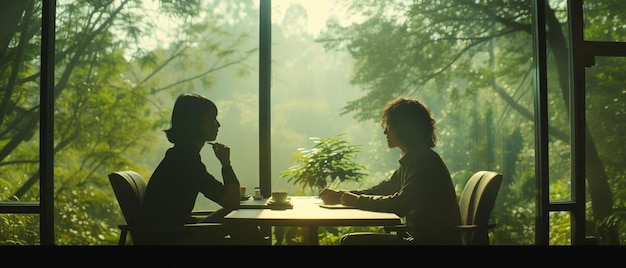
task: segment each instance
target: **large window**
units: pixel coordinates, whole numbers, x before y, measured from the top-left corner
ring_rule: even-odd
[[[39,223],[41,219],[39,178],[40,166],[40,117],[41,113],[40,86],[43,82],[40,78],[42,35],[42,3],[38,1],[3,1],[0,10],[0,22],[3,26],[0,32],[0,175],[0,212],[8,214],[0,214],[0,245],[40,244]]]
[[[353,114],[342,114],[342,110],[348,102],[362,97],[364,93],[358,86],[350,83],[351,76],[355,73],[354,66],[355,61],[345,49],[330,50],[324,49],[324,33],[327,23],[334,20],[343,25],[349,25],[361,21],[350,18],[345,8],[334,1],[281,0],[272,2],[272,84],[271,91],[272,189],[286,189],[292,193],[315,195],[319,189],[288,181],[289,177],[281,176],[281,172],[291,167],[302,163],[294,162],[300,155],[298,149],[311,149],[319,139],[328,139],[339,138],[362,148],[356,155],[356,162],[367,165],[368,173],[374,175],[361,183],[347,181],[340,187],[358,187],[370,185],[387,176],[386,172],[393,170],[397,162],[398,152],[386,150],[386,142],[378,118],[362,122],[354,119]],[[371,107],[377,109],[383,107]]]
[[[397,96],[416,97],[430,105],[438,122],[439,142],[435,148],[447,163],[459,194],[470,175],[479,170],[494,170],[504,174],[504,181],[493,216],[499,224],[492,237],[492,244],[533,244],[534,232],[527,226],[533,226],[535,217],[534,174],[533,82],[532,37],[529,32],[512,29],[509,24],[524,25],[530,29],[530,2],[520,3],[516,10],[499,10],[494,14],[487,14],[474,5],[461,2],[453,5],[448,2],[396,1],[314,1],[272,1],[272,8],[272,163],[272,187],[289,187],[290,191],[301,190],[280,178],[280,173],[294,163],[289,161],[300,152],[298,148],[311,148],[314,144],[310,137],[333,138],[339,136],[361,148],[355,161],[365,166],[367,175],[361,182],[344,182],[336,187],[353,189],[368,187],[388,178],[397,167],[400,156],[399,149],[388,149],[380,122],[380,111],[386,102]],[[304,187],[304,194],[316,194],[319,189]],[[524,17],[513,15],[523,10]]]
[[[422,99],[433,109],[440,141],[435,148],[447,163],[459,194],[469,176],[480,169],[502,172],[504,180],[492,217],[497,224],[491,235],[492,245],[527,245],[536,243],[536,218],[544,214],[538,209],[536,114],[537,98],[532,28],[533,1],[508,1],[506,8],[495,4],[501,1],[347,1],[343,0],[141,1],[55,1],[56,14],[46,21],[42,1],[7,0],[1,4],[0,57],[0,146],[0,230],[0,244],[34,245],[42,243],[40,222],[50,225],[40,204],[54,204],[54,245],[115,245],[119,235],[116,225],[125,222],[106,176],[112,171],[133,169],[148,179],[170,144],[162,131],[168,127],[174,99],[183,91],[203,94],[217,102],[221,126],[217,140],[232,147],[231,161],[242,184],[250,189],[258,186],[287,191],[294,195],[315,195],[320,190],[286,176],[320,140],[339,140],[355,147],[353,163],[364,166],[365,177],[359,181],[337,181],[327,177],[330,187],[350,189],[369,187],[389,177],[398,164],[400,150],[387,148],[379,117],[382,106],[397,95]],[[623,211],[624,155],[620,147],[624,118],[623,60],[604,55],[587,63],[584,112],[591,146],[586,149],[588,185],[585,203],[588,233],[598,237],[600,243],[621,244]],[[569,104],[569,1],[546,1],[544,17],[549,32],[543,41],[547,47],[547,115],[549,160],[539,159],[548,165],[548,195],[556,208],[547,213],[550,245],[572,244],[571,222],[577,219],[568,203],[575,199],[571,161],[574,157]],[[588,40],[621,41],[625,36],[621,0],[607,0],[584,4],[584,33]],[[53,91],[39,72],[42,61],[53,59],[41,49],[54,43]],[[52,151],[40,156],[40,138],[47,136],[44,119],[53,118]],[[204,149],[201,155],[211,173],[220,174],[220,168],[211,151]],[[218,206],[199,195],[196,210],[215,210]],[[40,102],[41,89],[54,104],[53,110]],[[53,175],[54,186],[38,183],[46,175]],[[53,173],[40,169],[53,158]],[[43,30],[54,21],[54,35]],[[271,20],[262,19],[268,8]],[[263,135],[268,127],[269,140]],[[334,238],[322,242],[337,243]],[[269,178],[262,171],[269,168]]]

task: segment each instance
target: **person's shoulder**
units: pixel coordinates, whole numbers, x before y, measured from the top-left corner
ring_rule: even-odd
[[[438,152],[430,148],[424,148],[420,149],[414,150],[408,152],[401,160],[407,163],[414,162],[442,162],[442,159]]]
[[[165,160],[177,162],[187,162],[187,163],[191,162],[200,161],[201,157],[199,152],[193,148],[186,146],[174,146],[166,150],[164,161]]]

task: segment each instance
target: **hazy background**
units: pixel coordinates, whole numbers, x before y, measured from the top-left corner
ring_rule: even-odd
[[[341,188],[357,188],[372,185],[387,177],[390,170],[395,169],[400,151],[387,149],[385,139],[379,122],[356,122],[350,114],[340,115],[341,108],[349,101],[359,98],[364,92],[348,83],[354,61],[346,52],[328,52],[314,40],[329,17],[347,24],[357,20],[343,15],[338,7],[333,8],[332,1],[281,0],[272,2],[272,76],[271,99],[271,138],[272,190],[285,190],[293,194],[318,194],[311,192],[301,192],[299,187],[280,177],[280,172],[291,166],[294,152],[299,148],[313,146],[310,137],[329,138],[344,134],[349,143],[361,146],[363,150],[357,156],[357,162],[366,164],[371,177],[360,183],[346,183]],[[231,161],[242,185],[248,187],[248,193],[253,193],[253,188],[259,185],[258,72],[251,72],[245,77],[240,76],[237,69],[227,68],[213,73],[211,88],[205,88],[201,84],[188,91],[205,95],[215,101],[218,107],[218,119],[222,125],[216,140],[231,147]],[[156,131],[157,143],[144,159],[146,168],[156,167],[170,144],[162,131]],[[234,31],[246,31],[246,25],[251,37],[240,47],[254,49],[258,46],[258,18],[248,17],[249,23],[226,24]],[[220,167],[209,146],[204,146],[201,155],[210,173],[221,177]],[[175,97],[171,95],[159,95],[163,103],[162,109],[170,113]],[[213,209],[219,206],[201,196],[197,200],[197,209]],[[258,69],[258,54],[245,63]],[[169,33],[165,32],[158,40],[166,40]],[[177,28],[173,27],[169,30],[175,32]],[[164,124],[163,130],[170,125]]]

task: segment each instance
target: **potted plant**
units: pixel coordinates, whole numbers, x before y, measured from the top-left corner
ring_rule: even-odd
[[[344,135],[341,134],[333,138],[324,138],[310,137],[309,139],[313,141],[313,145],[310,149],[304,148],[299,148],[294,153],[294,165],[285,170],[281,171],[280,177],[287,180],[295,185],[299,185],[304,191],[307,187],[312,190],[321,190],[325,188],[335,189],[340,184],[347,181],[352,181],[359,182],[367,175],[364,173],[365,167],[355,161],[356,155],[360,150],[360,146],[356,145],[352,145],[346,140]]]
[[[360,150],[360,146],[356,145],[352,145],[345,139],[345,135],[341,134],[334,138],[326,138],[310,137],[313,143],[312,147],[308,149],[304,148],[298,148],[293,154],[293,159],[294,165],[285,170],[281,171],[280,178],[285,179],[295,185],[299,185],[303,192],[307,187],[314,192],[318,192],[323,189],[328,188],[335,189],[342,183],[348,181],[360,182],[366,175],[364,172],[365,167],[355,161],[356,155]],[[281,245],[284,241],[289,244],[293,243],[297,244],[298,239],[304,239],[307,237],[301,234],[306,227],[280,227],[276,226],[274,232],[278,245]],[[331,234],[338,239],[339,232],[337,227],[320,229]],[[322,234],[326,237],[329,235]]]

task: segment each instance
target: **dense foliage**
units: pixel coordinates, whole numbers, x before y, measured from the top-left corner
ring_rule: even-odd
[[[292,152],[295,139],[317,135],[302,131],[281,119],[296,116],[316,129],[332,126],[327,107],[314,105],[307,98],[322,93],[330,104],[340,90],[332,84],[315,87],[302,73],[328,67],[336,77],[350,71],[350,83],[362,90],[361,96],[345,104],[339,114],[349,114],[362,123],[377,121],[381,107],[394,96],[415,96],[425,100],[435,112],[441,141],[436,147],[449,166],[459,190],[471,173],[481,169],[499,170],[504,174],[504,183],[493,215],[499,225],[493,233],[494,245],[525,245],[534,243],[536,208],[533,65],[530,0],[487,0],[343,1],[336,2],[364,20],[347,26],[332,18],[317,43],[332,51],[347,51],[352,61],[347,62],[313,53],[314,42],[294,26],[305,14],[301,8],[288,9],[292,20],[273,31],[273,41],[297,45],[299,51],[275,51],[273,57],[287,56],[287,72],[301,59],[310,63],[293,75],[293,88],[307,94],[305,99],[275,106],[274,131],[284,136],[277,149]],[[191,89],[214,90],[221,81],[253,75],[257,70],[251,60],[257,55],[257,43],[250,41],[258,30],[258,12],[253,1],[125,0],[57,1],[55,53],[54,104],[54,195],[56,244],[64,245],[115,244],[119,234],[116,225],[124,221],[106,176],[111,170],[132,169],[148,175],[154,167],[145,163],[161,155],[152,155],[153,147],[159,145],[157,137],[167,125],[172,97]],[[39,197],[39,143],[41,28],[41,0],[4,0],[0,5],[0,135],[0,199],[8,201],[37,201]],[[626,154],[622,144],[626,112],[624,59],[598,57],[586,73],[587,160],[588,234],[597,236],[601,244],[624,244],[626,229],[624,222],[626,178],[623,165]],[[571,197],[567,54],[567,26],[566,1],[547,1],[549,74],[550,200],[566,200]],[[363,181],[376,177],[386,178],[385,170],[394,170],[395,159],[371,158],[343,158],[333,163],[330,158],[353,155],[364,147],[349,145],[344,139],[325,139],[312,148],[299,150],[298,160],[329,164],[328,170],[305,165],[285,170],[284,175],[303,187],[322,187],[360,177],[364,166],[371,172]],[[590,40],[624,40],[626,5],[622,0],[585,1],[585,36]],[[39,216],[2,214],[0,218],[0,245],[38,245]],[[233,110],[241,111],[240,125],[256,124],[255,97],[228,87],[220,92],[223,115]],[[571,215],[551,214],[551,244],[569,244]],[[369,129],[358,134],[374,136],[365,151],[377,156],[386,149]],[[324,231],[322,243],[336,244],[340,232],[333,228]],[[236,78],[214,75],[223,69],[232,70]],[[311,112],[305,115],[290,112],[297,107],[307,107]],[[296,93],[275,94],[275,102]],[[328,91],[314,91],[321,86]]]
[[[181,23],[177,37],[168,47],[149,49],[140,46],[162,26],[152,12],[144,8],[149,1],[57,1],[54,101],[54,156],[55,234],[58,245],[109,244],[114,242],[119,233],[115,226],[123,221],[106,175],[113,170],[131,169],[148,174],[153,167],[146,166],[142,155],[154,145],[155,135],[168,122],[169,106],[162,102],[192,87],[192,82],[209,87],[212,82],[209,74],[227,66],[238,65],[242,76],[249,67],[242,64],[255,50],[236,52],[237,45],[248,35],[218,31],[219,17],[201,12],[201,1],[163,1],[159,3],[160,18],[176,18]],[[39,101],[39,68],[33,64],[40,54],[41,1],[17,1],[2,1],[3,23],[0,81],[3,93],[1,113],[0,143],[2,147],[0,181],[2,188],[0,194],[3,200],[36,201],[39,197],[38,123],[40,110]],[[10,216],[1,218],[9,231],[23,227],[19,232],[2,232],[0,239],[1,244],[39,244],[36,234],[39,225],[37,217]],[[223,6],[224,13],[239,6]],[[185,74],[175,70],[194,70]]]
[[[450,165],[455,177],[462,178],[476,169],[502,170],[505,185],[494,213],[500,224],[494,235],[498,244],[532,244],[534,239],[533,224],[536,213],[534,171],[534,100],[532,37],[532,1],[518,0],[511,1],[493,0],[469,1],[376,1],[341,2],[354,14],[368,14],[361,23],[344,26],[330,20],[326,34],[318,39],[329,50],[348,50],[356,61],[351,82],[365,90],[364,96],[346,104],[342,113],[351,113],[359,120],[375,119],[377,108],[393,96],[406,95],[415,96],[435,104],[442,103],[442,107],[435,107],[443,116],[441,153]],[[614,214],[614,209],[623,209],[622,203],[624,191],[612,186],[615,182],[624,180],[623,165],[611,165],[612,146],[621,146],[613,137],[619,137],[622,131],[606,127],[614,122],[624,124],[623,94],[624,74],[607,75],[615,69],[623,69],[623,59],[610,59],[587,73],[597,73],[597,78],[588,81],[586,155],[588,235],[595,235],[596,225]],[[569,86],[566,1],[546,1],[546,22],[549,65],[549,91],[550,179],[552,200],[568,199],[571,194],[570,183]],[[589,40],[623,40],[624,10],[626,6],[620,1],[585,1],[585,37]],[[555,212],[551,217],[552,244],[569,244],[569,219]],[[598,234],[604,242],[617,243],[618,232]],[[598,81],[606,85],[594,85]]]

